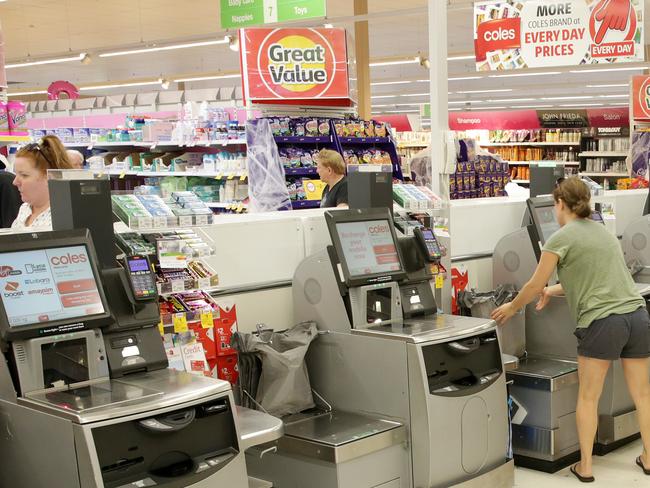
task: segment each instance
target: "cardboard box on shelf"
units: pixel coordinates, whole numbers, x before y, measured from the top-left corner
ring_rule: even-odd
[[[217,302],[218,313],[214,320],[214,339],[216,346],[216,352],[217,356],[232,354],[234,352],[230,344],[233,333],[237,331],[237,317],[235,304],[231,302]]]

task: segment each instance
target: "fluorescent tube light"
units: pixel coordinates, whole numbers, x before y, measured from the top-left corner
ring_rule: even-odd
[[[494,93],[511,92],[514,90],[512,89],[491,89],[489,90],[473,90],[459,91],[456,93],[463,94],[468,94],[487,93]]]
[[[450,77],[449,76],[448,81],[454,81],[473,80],[482,79],[482,77],[478,76],[467,76],[465,77]]]
[[[228,44],[230,40],[226,39],[220,39],[222,40],[217,40],[185,43],[162,46],[158,46],[146,48],[141,48],[117,51],[103,53],[99,54],[99,57],[111,57],[135,54],[139,54],[162,51],[200,47],[215,45]]]
[[[45,90],[36,90],[34,91],[17,92],[9,93],[7,95],[8,97],[21,96],[32,95],[41,94],[45,94],[49,93]]]
[[[492,107],[486,106],[488,107],[470,107],[471,110],[495,110],[506,109],[509,107],[503,106],[490,106]]]
[[[554,106],[552,105],[520,105],[516,106],[513,106],[510,108],[550,108]]]
[[[506,74],[496,75],[489,75],[488,78],[500,78],[523,77],[540,76],[557,75],[562,73],[557,71],[549,72],[527,73]]]
[[[562,96],[560,97],[542,97],[541,100],[583,100],[596,98],[593,96]]]
[[[602,68],[592,69],[574,70],[570,70],[569,73],[582,74],[587,74],[605,72],[627,71],[640,70],[649,69],[646,67],[624,67],[622,68]]]
[[[629,84],[625,83],[621,84],[606,84],[590,85],[586,85],[587,88],[606,88],[625,87],[629,87]]]
[[[87,91],[105,89],[109,89],[127,87],[131,87],[153,85],[160,85],[159,79],[154,81],[139,82],[123,83],[114,84],[94,85],[79,87],[79,91]]]
[[[371,96],[371,100],[374,99],[379,99],[394,98],[400,95],[378,95],[376,96]]]
[[[511,102],[527,102],[539,100],[536,98],[515,98],[513,99],[490,99],[486,101],[490,103]]]
[[[427,92],[427,93],[406,94],[401,94],[401,96],[408,97],[428,96],[431,94]]]
[[[87,53],[84,52],[74,56],[47,59],[32,61],[28,61],[20,63],[10,63],[5,65],[5,69],[9,69],[26,67],[39,65],[54,64],[58,63],[80,61],[86,57]]]
[[[241,74],[230,74],[228,75],[221,75],[207,76],[193,77],[174,79],[174,82],[183,82],[202,81],[211,80],[224,79],[237,78],[241,78]]]
[[[451,56],[447,57],[447,61],[469,60],[475,60],[475,56],[473,55],[462,55],[458,56]]]
[[[420,63],[421,59],[418,57],[414,57],[416,58],[411,58],[407,59],[390,61],[377,62],[373,62],[369,63],[370,68],[371,67],[387,66],[396,65],[409,64],[416,63]]]
[[[468,100],[464,101],[450,101],[447,103],[451,105],[453,104],[457,104],[455,105],[462,104],[469,104],[486,103],[486,101],[480,100]]]
[[[606,104],[600,103],[589,103],[585,104],[562,104],[558,106],[563,107],[572,107],[576,108],[589,107],[603,106]]]
[[[601,95],[597,97],[599,98],[629,98],[630,95],[628,94],[619,94],[617,95]]]

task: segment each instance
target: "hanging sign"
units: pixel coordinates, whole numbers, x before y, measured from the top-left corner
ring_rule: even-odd
[[[346,36],[344,29],[313,29],[309,28],[279,29],[255,28],[240,30],[240,37],[242,73],[245,100],[264,101],[268,103],[304,103],[333,105],[333,101],[349,100]]]
[[[650,76],[639,75],[632,77],[632,96],[633,118],[635,120],[650,120]]]
[[[474,29],[476,64],[477,70],[482,71],[614,63],[644,61],[644,39],[643,18],[644,0],[531,0],[524,2],[516,0],[491,0],[476,2],[474,6]]]
[[[247,27],[249,26],[317,18],[326,16],[326,0],[221,0],[220,4],[221,24],[222,29]]]
[[[579,110],[538,110],[537,114],[542,128],[580,128],[589,126],[587,111],[583,109]]]
[[[77,87],[71,83],[63,80],[59,80],[51,83],[48,88],[48,100],[59,100],[64,93],[68,99],[79,99],[79,92]]]

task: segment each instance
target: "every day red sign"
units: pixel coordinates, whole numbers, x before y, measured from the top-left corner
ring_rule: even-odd
[[[349,83],[348,79],[346,33],[344,29],[326,29],[296,28],[278,29],[257,28],[240,30],[241,62],[245,100],[269,103],[282,103],[330,105],[337,104],[349,105]]]
[[[650,120],[650,76],[639,75],[639,76],[632,76],[632,97],[633,119],[636,120]]]
[[[644,0],[529,0],[525,2],[517,0],[485,0],[474,3],[476,64],[479,71],[500,70],[644,61]]]

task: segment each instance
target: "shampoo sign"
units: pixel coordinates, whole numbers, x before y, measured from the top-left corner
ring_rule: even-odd
[[[644,61],[643,11],[645,0],[530,0],[525,2],[517,0],[489,0],[475,3],[474,11],[476,64],[479,71],[500,70]]]
[[[240,29],[242,73],[245,99],[255,101],[278,102],[332,100],[349,99],[346,38],[345,29],[312,29],[306,28],[284,29],[261,29]]]

